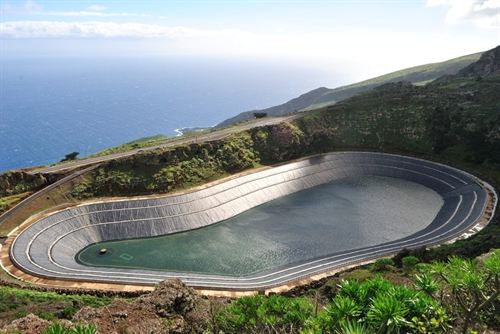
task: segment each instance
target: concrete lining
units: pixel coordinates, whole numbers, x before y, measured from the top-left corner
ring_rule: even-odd
[[[487,202],[487,192],[476,178],[471,175],[451,167],[419,159],[387,154],[362,152],[341,152],[320,155],[249,174],[184,194],[146,198],[87,203],[64,209],[38,219],[19,233],[10,246],[10,259],[20,270],[35,276],[53,279],[139,285],[151,285],[167,278],[180,278],[188,285],[203,289],[236,290],[242,291],[268,289],[304,279],[363,261],[394,253],[404,248],[412,248],[436,244],[455,238],[475,225],[484,213]],[[346,177],[360,175],[375,175],[401,178],[427,186],[442,196],[444,204],[432,223],[424,229],[405,238],[379,245],[342,252],[300,263],[283,266],[245,277],[235,277],[148,270],[94,267],[81,265],[75,261],[76,254],[89,244],[104,241],[159,236],[199,228],[222,221],[270,200],[321,184]]]

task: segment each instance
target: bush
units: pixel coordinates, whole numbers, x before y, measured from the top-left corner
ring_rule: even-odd
[[[98,333],[97,329],[94,325],[90,324],[78,324],[71,328],[67,328],[65,327],[61,324],[56,322],[57,323],[54,323],[46,329],[43,333],[44,334],[96,334]]]
[[[473,327],[483,321],[490,322],[495,320],[494,315],[499,303],[500,295],[500,249],[491,252],[482,265],[474,260],[452,257],[446,263],[440,262],[436,262],[431,265],[429,271],[445,294],[450,296],[447,303],[450,311],[456,314],[457,318],[461,319],[462,323],[461,333],[466,333]]]
[[[342,281],[337,295],[316,318],[309,321],[305,333],[345,333],[350,324],[365,324],[362,333],[444,333],[448,327],[449,319],[443,307],[431,297],[406,286],[399,286],[381,278],[376,278],[362,283],[355,281]]]
[[[45,320],[51,321],[56,319],[56,317],[54,313],[45,311],[39,311],[34,313],[41,318]]]
[[[407,256],[402,259],[402,264],[403,268],[407,271],[409,271],[413,270],[418,263],[420,263],[420,259],[414,256]]]
[[[56,322],[51,325],[44,331],[43,330],[43,334],[68,334],[68,329],[66,328],[61,324]]]
[[[382,271],[386,271],[388,270],[395,265],[394,261],[392,259],[388,258],[380,258],[375,261],[372,267],[374,271],[380,272]]]
[[[250,297],[243,297],[234,302],[217,316],[217,324],[220,330],[227,333],[264,333],[279,332],[294,333],[298,331],[313,314],[313,307],[309,300],[300,297],[294,298],[273,295],[268,297],[259,295]]]

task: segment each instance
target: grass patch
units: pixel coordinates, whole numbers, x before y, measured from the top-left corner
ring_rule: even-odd
[[[28,314],[32,313],[46,320],[52,321],[58,318],[70,319],[75,314],[77,310],[85,306],[100,307],[110,304],[113,299],[112,297],[101,297],[83,294],[63,294],[54,292],[42,291],[36,291],[13,287],[2,286],[0,289],[0,328],[5,324],[10,322],[15,319],[22,318]]]
[[[25,192],[9,196],[1,197],[0,198],[0,214],[1,214],[5,212],[27,197],[33,193],[31,192]]]
[[[173,139],[173,137],[169,137],[164,135],[156,135],[154,136],[146,137],[135,140],[118,146],[109,148],[96,153],[89,156],[90,157],[94,157],[103,156],[111,154],[126,152],[131,150],[154,146],[164,144],[169,141]]]
[[[64,301],[77,302],[86,306],[99,307],[107,305],[112,301],[112,297],[99,297],[91,295],[79,294],[71,294],[67,295],[54,292],[40,291],[2,286],[0,289],[0,313],[13,309],[28,305],[38,304],[56,301]]]

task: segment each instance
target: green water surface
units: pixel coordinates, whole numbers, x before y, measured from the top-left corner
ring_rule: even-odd
[[[279,266],[298,262],[346,250],[383,243],[407,236],[424,228],[433,220],[443,203],[442,198],[434,191],[424,186],[401,179],[369,176],[344,179],[315,187],[271,201],[225,221],[199,229],[161,237],[104,242],[88,246],[76,256],[80,263],[94,266],[149,269],[242,276]],[[105,255],[98,254],[101,247],[108,250]]]

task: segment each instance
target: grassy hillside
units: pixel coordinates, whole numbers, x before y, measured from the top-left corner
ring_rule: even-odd
[[[148,147],[163,144],[172,138],[164,135],[156,135],[142,138],[114,147],[109,148],[96,153],[90,156],[91,157],[98,156],[102,156],[111,154],[124,152],[145,147]]]
[[[262,296],[246,297],[231,301],[199,298],[180,283],[164,283],[152,294],[128,301],[82,296],[69,296],[20,290],[16,288],[0,288],[0,307],[5,322],[32,312],[49,320],[95,323],[101,332],[141,332],[137,324],[143,324],[151,332],[202,333],[467,333],[500,329],[498,309],[500,305],[500,251],[491,251],[500,248],[500,216],[497,212],[491,223],[471,238],[437,248],[403,251],[393,259],[379,259],[373,264],[289,292],[284,296]],[[251,129],[222,140],[179,147],[174,149],[161,149],[107,162],[72,188],[72,195],[81,198],[165,192],[169,192],[199,184],[253,167],[285,161],[315,153],[339,150],[370,150],[401,153],[444,162],[467,170],[500,188],[500,58],[500,47],[484,54],[480,60],[456,74],[443,77],[424,86],[418,86],[407,83],[388,83],[347,99],[331,107],[319,108],[292,122]],[[16,180],[25,190],[28,178],[14,174],[3,181],[14,190]],[[467,259],[453,258],[443,263],[450,255],[463,256]],[[21,331],[22,321],[10,328]]]
[[[417,84],[426,83],[444,75],[456,74],[459,70],[478,60],[482,53],[471,54],[442,62],[422,65],[405,69],[353,84],[332,89],[322,87],[304,94],[283,104],[273,107],[261,110],[254,110],[241,113],[236,116],[224,121],[217,125],[217,127],[222,127],[253,118],[253,112],[263,112],[273,116],[280,116],[295,112],[302,110],[310,110],[339,102],[356,94],[367,91],[375,87],[385,83],[401,81],[407,81]]]

